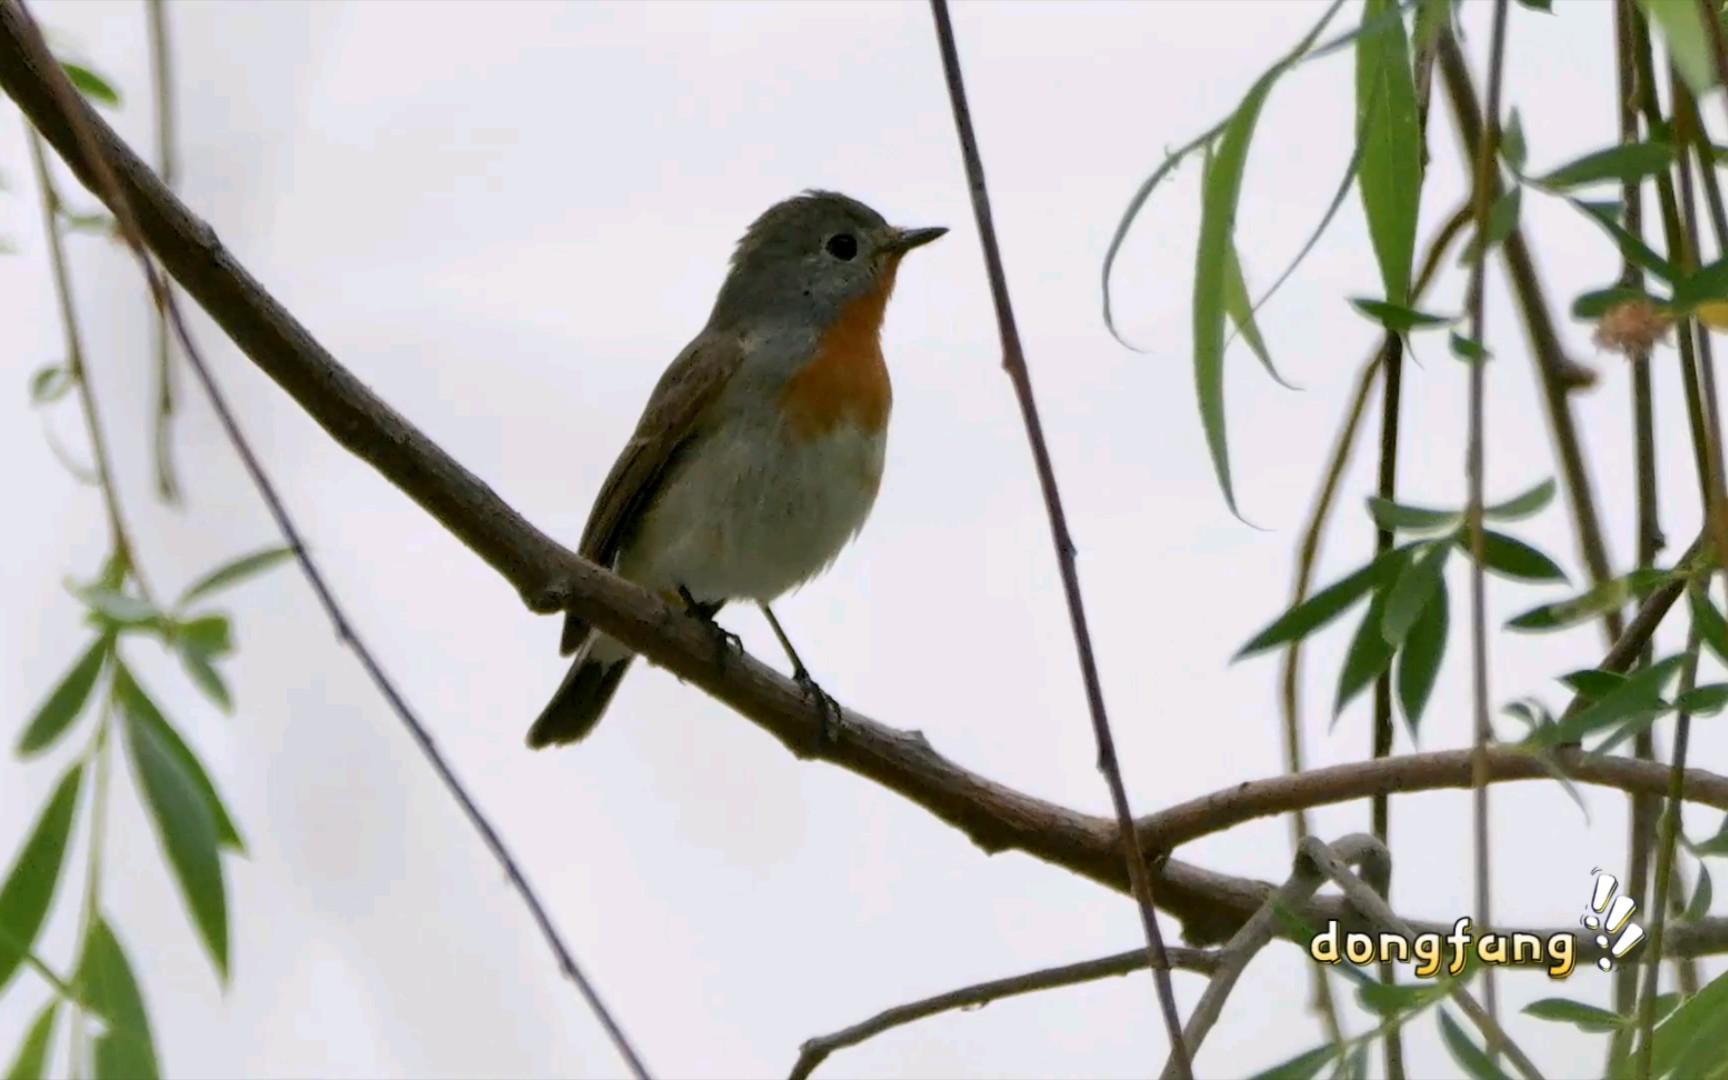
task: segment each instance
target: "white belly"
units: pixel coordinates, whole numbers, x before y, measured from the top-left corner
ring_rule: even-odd
[[[824,570],[861,528],[875,502],[884,463],[885,433],[866,434],[844,424],[829,435],[803,444],[790,443],[780,432],[753,431],[747,439],[735,428],[716,432],[685,454],[618,560],[620,575],[655,590],[687,588],[697,600],[744,599],[766,604]]]

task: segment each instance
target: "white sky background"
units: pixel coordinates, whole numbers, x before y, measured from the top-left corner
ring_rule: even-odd
[[[1108,812],[1042,507],[998,343],[928,11],[921,4],[695,5],[344,3],[172,4],[186,200],[340,360],[542,527],[573,543],[597,487],[663,366],[702,324],[735,237],[769,203],[810,185],[845,189],[904,225],[948,224],[954,233],[907,262],[885,331],[898,408],[877,515],[832,572],[779,607],[816,674],[837,697],[996,780],[1086,811]],[[956,832],[869,781],[790,757],[775,740],[661,671],[638,669],[596,736],[576,749],[531,755],[521,736],[561,676],[556,619],[530,616],[502,580],[381,478],[338,448],[199,314],[199,338],[339,596],[515,851],[648,1063],[662,1076],[783,1075],[801,1040],[926,993],[1135,946],[1141,933],[1128,900],[1021,855],[986,857]],[[1320,12],[1315,3],[961,4],[954,17],[1017,310],[1073,529],[1120,753],[1138,813],[1279,771],[1274,660],[1227,661],[1287,600],[1294,546],[1344,403],[1377,333],[1343,299],[1378,291],[1357,197],[1262,319],[1277,360],[1302,393],[1277,388],[1238,345],[1226,381],[1243,526],[1218,495],[1194,409],[1189,310],[1199,168],[1181,169],[1132,234],[1117,281],[1119,313],[1141,356],[1113,342],[1099,319],[1099,262],[1128,195],[1169,148],[1211,125]],[[127,778],[117,785],[106,904],[141,974],[166,1067],[173,1075],[616,1075],[622,1066],[547,954],[515,895],[289,568],[235,592],[237,717],[224,720],[148,648],[128,654],[208,761],[253,851],[229,863],[235,980],[224,997],[182,910]],[[0,229],[21,251],[0,261],[9,350],[0,437],[16,510],[0,593],[0,714],[20,725],[73,658],[84,633],[61,578],[94,572],[106,548],[101,501],[56,465],[26,398],[27,373],[62,354],[21,126],[0,121]],[[133,266],[115,249],[82,237],[71,242],[90,355],[144,568],[169,593],[222,559],[275,541],[270,522],[189,378],[175,440],[191,507],[174,513],[150,499],[148,310]],[[1146,1075],[1165,1048],[1145,974],[941,1016],[837,1055],[831,1076]],[[1272,281],[1318,219],[1350,154],[1353,72],[1347,52],[1289,77],[1271,97],[1249,164],[1237,235],[1254,288]],[[1495,913],[1510,922],[1570,925],[1586,904],[1592,867],[1624,864],[1624,799],[1592,789],[1590,825],[1552,783],[1494,788]],[[1521,108],[1535,170],[1613,141],[1610,4],[1569,2],[1550,18],[1513,7],[1506,100]],[[1258,958],[1198,1060],[1205,1075],[1245,1074],[1318,1043],[1302,956],[1283,945]],[[1489,309],[1489,496],[1507,496],[1554,472],[1530,361],[1495,263]],[[1450,920],[1471,908],[1468,792],[1396,800],[1394,902],[1409,915]],[[1462,504],[1465,370],[1427,337],[1406,376],[1404,491],[1413,502]],[[142,4],[40,1],[35,14],[131,95],[113,122],[141,150],[152,145]],[[1619,566],[1632,552],[1628,377],[1618,360],[1601,357],[1602,385],[1574,401]],[[1563,207],[1529,196],[1523,210],[1556,306],[1618,271],[1610,244]],[[1492,699],[1562,694],[1552,679],[1600,653],[1594,626],[1548,638],[1495,637]],[[1308,651],[1306,748],[1314,765],[1360,759],[1370,744],[1366,697],[1327,732],[1333,677],[1351,630],[1339,625]],[[1673,351],[1658,354],[1665,526],[1676,554],[1698,527]],[[1274,818],[1183,848],[1180,856],[1226,872],[1283,880],[1288,825]],[[1463,565],[1455,560],[1453,646],[1423,734],[1424,749],[1468,743]],[[1320,572],[1327,581],[1365,559],[1373,453],[1358,454]],[[0,764],[0,840],[8,853],[59,773],[54,763]],[[1438,94],[1423,240],[1463,192],[1452,124]],[[1554,1076],[1600,1068],[1600,1042],[1520,1019],[1512,1028]],[[1559,988],[1536,974],[1501,979],[1506,1010],[1556,992],[1605,1003],[1609,979],[1584,969]],[[1561,503],[1520,531],[1582,575]],[[0,1001],[0,1047],[14,1047],[43,992],[32,983]],[[1493,623],[1559,592],[1490,581]],[[1428,1020],[1407,1033],[1417,1072],[1453,1071]],[[1708,768],[1728,749],[1719,720],[1697,727],[1692,760]],[[1316,814],[1323,836],[1368,827],[1361,802]],[[759,615],[726,613],[756,654],[780,662]],[[63,902],[42,951],[67,965],[74,905]],[[1485,51],[1487,4],[1470,4],[1471,55]],[[1451,272],[1428,307],[1457,308],[1463,276]],[[1575,356],[1594,358],[1586,327],[1563,323]],[[70,403],[51,422],[82,449]],[[1202,983],[1175,976],[1185,1013]]]

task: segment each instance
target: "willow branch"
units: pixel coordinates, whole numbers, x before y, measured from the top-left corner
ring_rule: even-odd
[[[789,1080],[804,1080],[835,1051],[856,1045],[892,1029],[947,1012],[972,1009],[1012,997],[1086,983],[1146,970],[1144,945],[1134,949],[1091,960],[1041,970],[964,987],[887,1009],[865,1020],[835,1032],[806,1040],[789,1075]],[[1217,968],[1219,951],[1170,947],[1166,952],[1172,969],[1209,974]]]

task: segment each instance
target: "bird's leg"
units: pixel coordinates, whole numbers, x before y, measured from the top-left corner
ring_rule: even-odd
[[[761,609],[793,666],[793,679],[814,697],[819,711],[819,741],[833,742],[838,740],[841,711],[838,702],[813,679],[768,605],[761,603]]]
[[[715,616],[721,605],[717,603],[704,604],[696,601],[686,587],[680,585],[677,592],[685,604],[687,614],[705,623],[717,637],[721,646],[719,653],[719,666],[723,671],[729,649],[743,653],[742,639],[735,633],[727,630],[716,622]]]

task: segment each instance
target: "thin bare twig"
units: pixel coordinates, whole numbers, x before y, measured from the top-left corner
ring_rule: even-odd
[[[178,174],[173,78],[168,29],[167,0],[147,0],[147,21],[155,99],[158,173],[166,187],[173,190]],[[157,386],[154,440],[157,490],[160,497],[171,504],[179,502],[181,495],[173,457],[172,424],[176,408],[173,377],[170,331],[165,313],[157,309],[155,347]]]
[[[126,191],[121,184],[87,115],[87,107],[53,58],[22,0],[0,0],[0,25],[57,102],[59,117],[68,125],[82,161],[97,181],[96,191],[109,206],[140,263],[152,295],[175,332],[226,433],[341,639],[347,643],[488,847],[492,850],[530,911],[564,973],[571,978],[634,1075],[646,1080],[647,1070],[554,927],[549,916],[504,843],[435,746],[433,740],[357,634],[317,568],[285,506],[244,435],[189,334],[173,296],[156,270]]]
[[[1626,357],[1631,368],[1637,512],[1636,545],[1639,569],[1652,569],[1663,544],[1659,516],[1654,426],[1654,398],[1648,349],[1641,349]],[[1622,145],[1637,142],[1640,136],[1632,0],[1615,0],[1615,27],[1619,132]],[[1650,856],[1655,841],[1657,800],[1648,796],[1630,796],[1628,887],[1640,890],[1636,895],[1649,895]],[[1623,227],[1633,236],[1643,236],[1642,182],[1634,177],[1622,184]],[[1614,971],[1613,1002],[1616,1013],[1627,1014],[1637,999],[1637,968],[1622,963]],[[1641,760],[1655,761],[1655,732],[1647,727],[1633,737],[1633,755]],[[1623,1026],[1612,1033],[1607,1057],[1610,1063],[1622,1057],[1634,1032]],[[1637,263],[1623,255],[1620,285],[1640,289],[1645,277]],[[1640,656],[1640,664],[1650,664],[1654,651],[1647,645]]]
[[[1133,817],[1111,733],[1079,584],[1073,543],[1043,431],[1010,300],[978,147],[971,119],[946,0],[931,0],[946,80],[969,183],[971,198],[984,252],[1001,339],[1004,366],[1016,392],[1049,519],[1098,750],[1098,766],[1106,780],[1117,819],[1123,856],[1147,938],[1148,956],[1169,1039],[1176,1077],[1188,1078],[1192,1072],[1178,1017],[1149,873],[1133,836]]]
[[[1372,872],[1367,883],[1349,870],[1346,860],[1312,836],[1303,845],[1304,854],[1341,888],[1348,903],[1379,930],[1413,940],[1421,931],[1394,913],[1385,900],[1386,880],[1390,871],[1390,855],[1379,846],[1379,859],[1365,859],[1365,869]],[[1491,1010],[1480,1005],[1461,982],[1453,982],[1448,992],[1466,1015],[1483,1033],[1491,1049],[1505,1052],[1508,1059],[1526,1080],[1542,1080],[1542,1074],[1499,1025]]]
[[[1308,854],[1310,847],[1320,842],[1312,836],[1304,838],[1294,859],[1291,874],[1283,886],[1268,894],[1262,905],[1219,952],[1216,967],[1184,1030],[1184,1038],[1192,1053],[1196,1054],[1221,1014],[1226,1001],[1249,964],[1280,930],[1284,913],[1305,905],[1327,878]],[[1385,848],[1378,840],[1358,834],[1338,840],[1339,858],[1348,863],[1355,863],[1377,855],[1385,859]],[[1164,1080],[1175,1077],[1173,1057],[1162,1074]]]
[[[1491,923],[1491,866],[1486,748],[1493,737],[1489,704],[1485,586],[1485,534],[1483,523],[1485,456],[1485,360],[1480,358],[1469,364],[1468,483],[1467,519],[1472,555],[1470,568],[1474,774],[1472,811],[1474,844],[1475,912],[1478,924]],[[1486,238],[1496,179],[1508,0],[1495,0],[1487,89],[1485,134],[1475,148],[1473,193],[1476,251],[1470,270],[1468,297],[1470,333],[1476,343],[1485,346],[1485,273],[1489,249]],[[1495,973],[1489,968],[1484,970],[1484,992],[1488,1017],[1498,1019]]]
[[[789,1075],[789,1080],[804,1080],[835,1051],[858,1044],[887,1031],[945,1012],[974,1009],[1011,997],[1090,982],[1146,970],[1144,945],[1130,950],[1098,958],[971,985],[887,1009],[863,1021],[833,1033],[809,1039],[800,1047],[800,1054]],[[1210,974],[1218,965],[1219,951],[1179,948],[1166,951],[1174,969]]]
[[[1682,805],[1692,711],[1682,700],[1695,687],[1700,647],[1699,631],[1695,621],[1688,634],[1688,649],[1681,675],[1680,696],[1682,703],[1677,711],[1675,737],[1666,805],[1662,820],[1656,856],[1655,898],[1648,933],[1648,947],[1652,957],[1658,958],[1645,966],[1637,1023],[1639,1037],[1636,1071],[1637,1080],[1650,1080],[1654,1047],[1653,1031],[1664,935],[1667,927],[1668,905]]]
[[[66,352],[65,366],[77,392],[91,447],[94,473],[103,498],[109,521],[112,548],[145,599],[155,603],[135,554],[134,546],[122,511],[113,461],[86,361],[60,221],[62,202],[46,161],[40,136],[31,131],[27,142],[39,191],[44,233]]]

